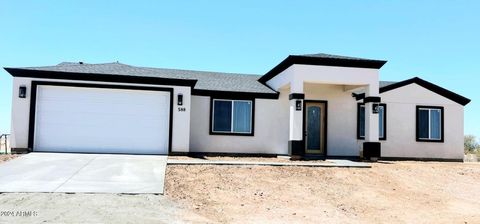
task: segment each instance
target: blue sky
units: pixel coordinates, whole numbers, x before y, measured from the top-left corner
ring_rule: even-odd
[[[480,136],[480,96],[479,92],[480,74],[480,1],[260,1],[138,1],[10,1],[0,0],[0,67],[11,67],[51,65],[66,61],[80,61],[95,63],[118,61],[128,64],[144,66],[261,74],[266,72],[290,54],[319,53],[319,52],[378,59],[385,59],[389,61],[381,70],[381,79],[396,81],[418,76],[472,99],[471,103],[465,107],[465,133]],[[10,132],[11,78],[2,68],[0,72],[0,133]]]

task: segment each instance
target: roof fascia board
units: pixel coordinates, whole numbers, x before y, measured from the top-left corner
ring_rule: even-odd
[[[231,99],[249,99],[253,98],[268,99],[277,99],[279,98],[279,94],[278,92],[274,93],[265,93],[245,92],[225,91],[209,90],[193,89],[192,91],[192,95],[203,96],[208,96],[216,98]]]

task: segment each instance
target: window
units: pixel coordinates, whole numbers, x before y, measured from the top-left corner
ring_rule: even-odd
[[[416,116],[417,116],[416,124],[417,130],[417,141],[441,142],[443,142],[443,107],[421,106],[417,106]]]
[[[217,99],[213,99],[211,111],[212,111],[211,118],[212,118],[211,125],[211,134],[223,134],[246,135],[253,135],[253,125],[252,121],[253,105],[253,100],[233,100]]]
[[[365,137],[365,105],[363,104],[358,104],[357,113],[357,138],[360,139],[364,139]],[[379,107],[379,114],[378,112],[379,118],[379,139],[382,140],[386,140],[386,104],[380,104]]]

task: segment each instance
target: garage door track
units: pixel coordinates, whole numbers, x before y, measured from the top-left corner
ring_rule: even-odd
[[[155,155],[129,155],[95,154],[53,153],[30,153],[19,158],[0,164],[0,192],[72,192],[105,193],[150,193],[163,194],[165,173],[167,156]]]

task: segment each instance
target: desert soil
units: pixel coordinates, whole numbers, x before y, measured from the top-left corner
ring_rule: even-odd
[[[372,168],[277,167],[261,166],[167,165],[165,196],[146,194],[131,195],[119,194],[74,194],[52,193],[0,193],[0,223],[171,223],[480,223],[480,164],[467,163],[413,162],[371,163]],[[9,212],[28,212],[13,216]]]
[[[20,155],[12,154],[0,154],[0,163],[5,162],[12,159],[16,158]]]
[[[227,223],[480,223],[480,165],[463,163],[419,162],[386,162],[384,163],[372,163],[373,168],[334,168],[300,167],[232,166],[199,166],[170,165],[167,167],[166,196],[193,210],[198,214],[214,222]]]
[[[145,194],[130,195],[122,194],[88,194],[82,193],[76,194],[54,193],[4,193],[0,195],[0,223],[133,223],[163,223],[167,224],[174,223],[206,223],[208,220],[187,209],[184,209],[176,203],[161,195]]]

